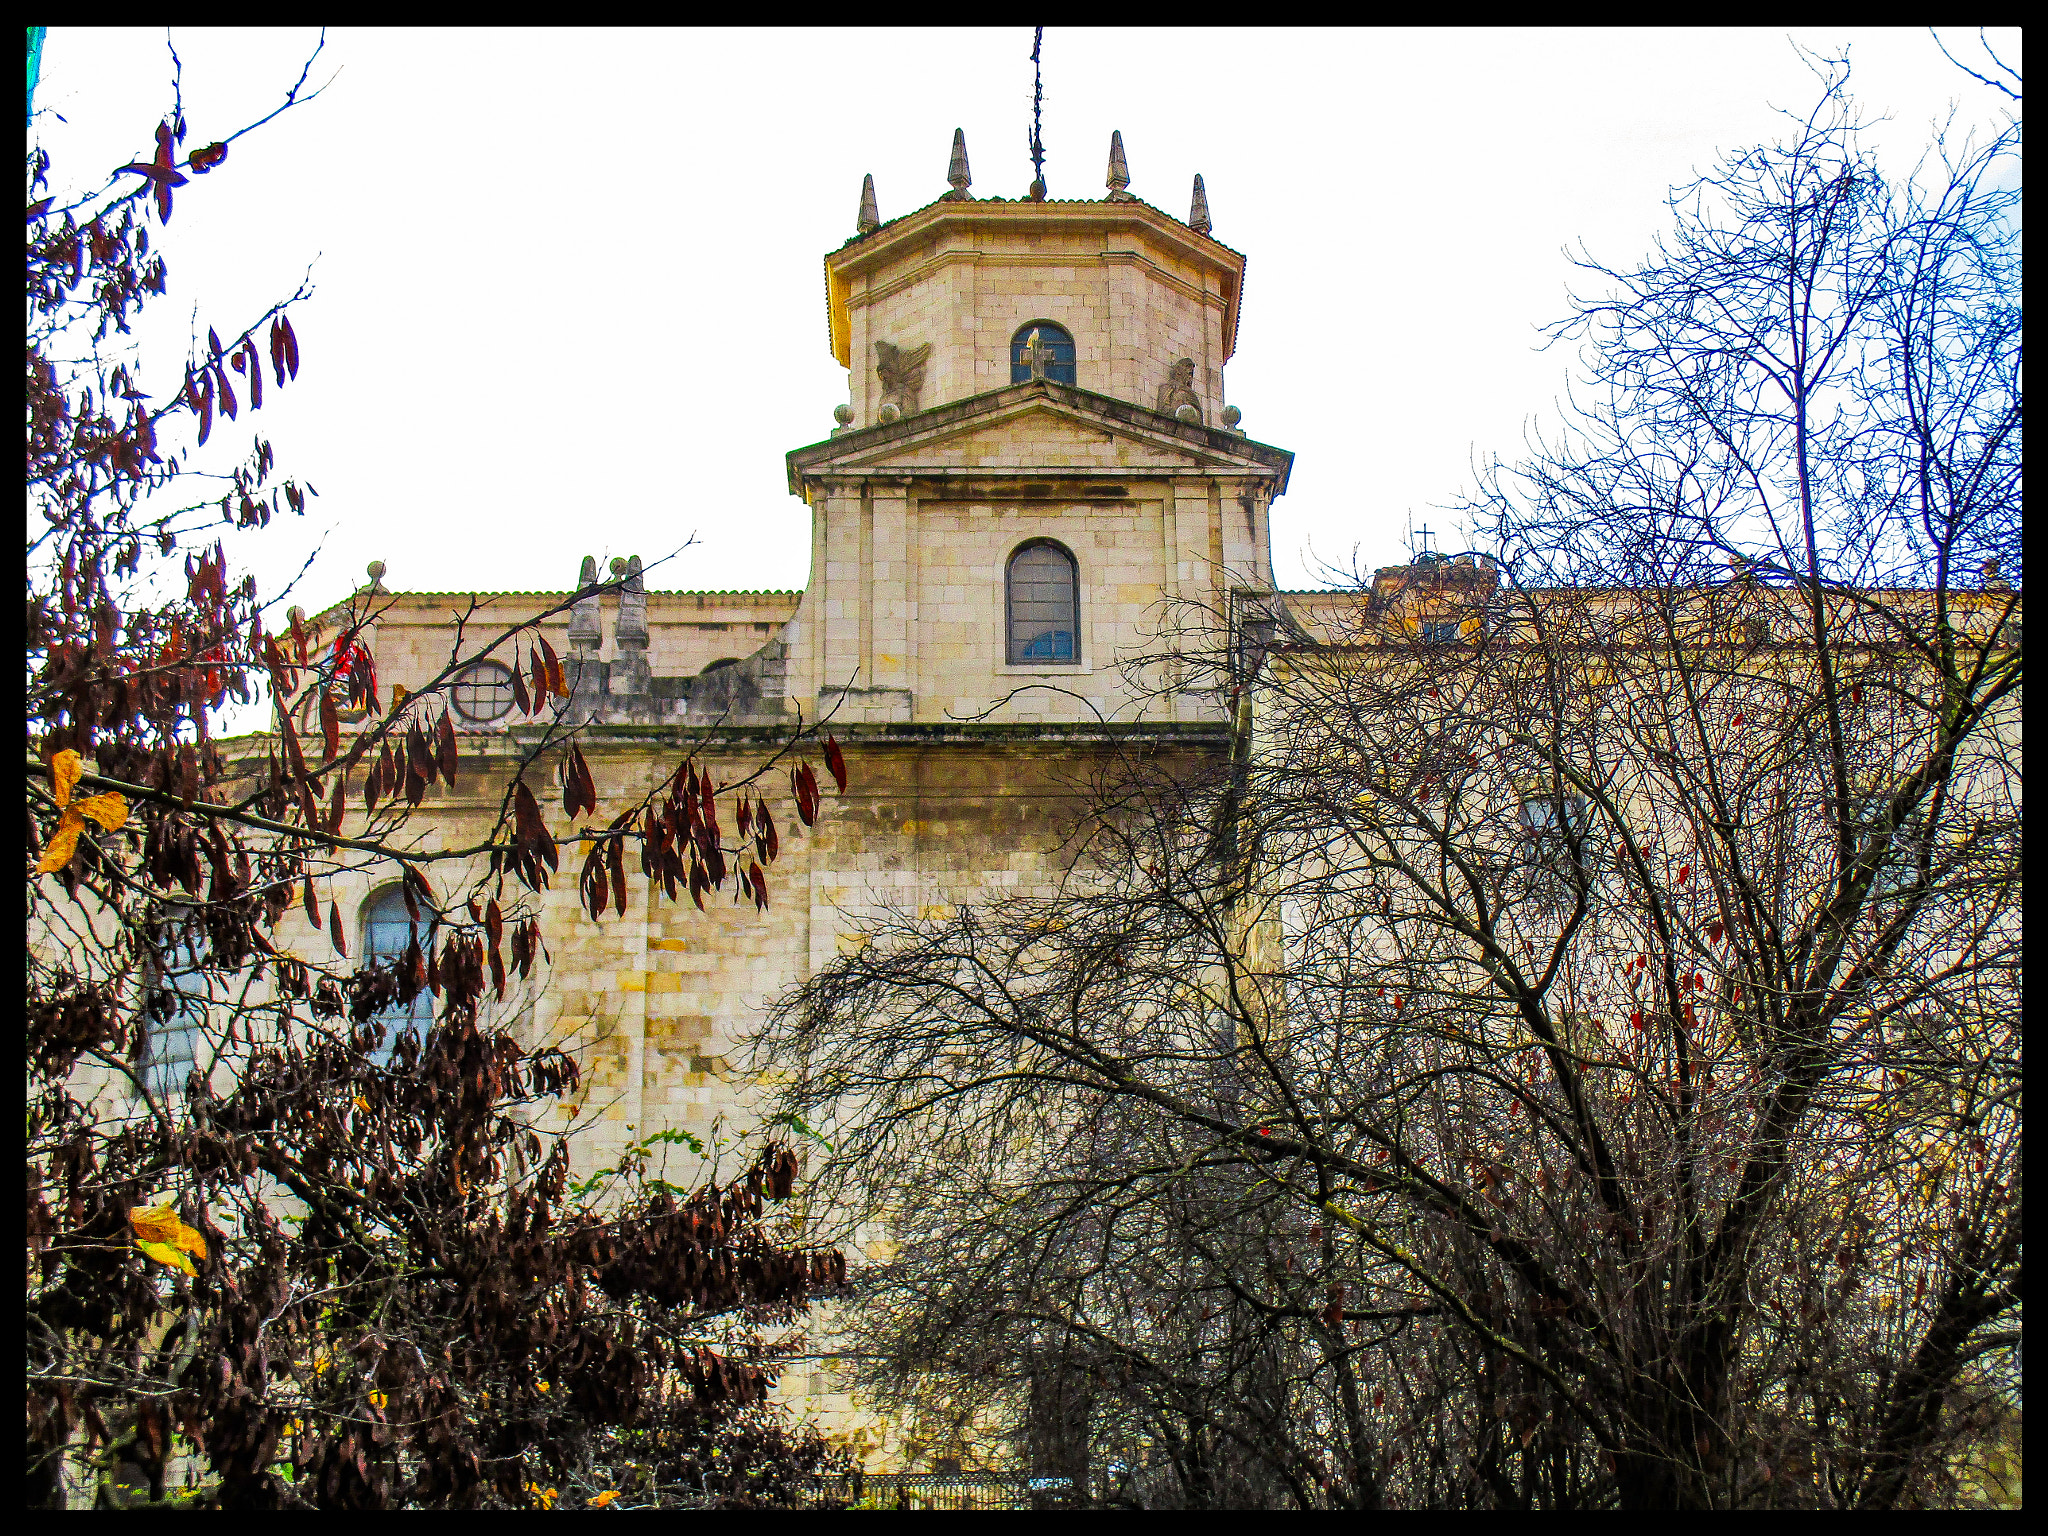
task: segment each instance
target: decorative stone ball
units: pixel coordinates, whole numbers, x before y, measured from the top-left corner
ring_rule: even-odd
[[[854,411],[850,404],[842,403],[834,408],[833,415],[835,421],[842,426],[850,425],[854,418]]]
[[[1241,421],[1241,411],[1235,405],[1227,405],[1221,413],[1221,420],[1226,427],[1235,427]]]
[[[610,571],[615,576],[623,576],[627,570],[627,560],[623,557],[613,557],[610,563]]]
[[[306,619],[305,611],[302,607],[295,605],[288,609],[287,616],[288,621],[295,621],[303,626]]]
[[[386,563],[380,560],[372,560],[366,567],[366,573],[374,583],[381,580],[387,569]]]
[[[884,424],[892,423],[900,419],[901,415],[900,407],[894,402],[884,403],[878,413],[878,420]]]
[[[1200,422],[1200,411],[1195,405],[1183,403],[1175,410],[1175,415],[1178,420],[1192,425]]]

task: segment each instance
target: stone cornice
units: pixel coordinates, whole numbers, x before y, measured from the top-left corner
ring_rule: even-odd
[[[830,476],[864,476],[869,472],[850,466],[847,460],[870,457],[879,451],[950,436],[978,424],[996,424],[1031,406],[1168,451],[1185,452],[1226,461],[1210,467],[1192,467],[1184,473],[1207,475],[1240,472],[1272,480],[1272,496],[1284,494],[1291,469],[1293,453],[1220,428],[1184,422],[1136,404],[1045,380],[1033,380],[947,403],[895,422],[846,431],[832,438],[790,451],[786,458],[791,494],[806,497],[806,484]],[[1071,467],[1047,465],[1042,472],[1025,466],[999,466],[982,470],[950,469],[937,473],[940,479],[1001,481],[1050,474],[1064,480],[1078,477]],[[1154,469],[1118,473],[1092,472],[1078,479],[1169,478],[1171,473]],[[893,478],[933,479],[933,473],[893,467],[876,473]]]

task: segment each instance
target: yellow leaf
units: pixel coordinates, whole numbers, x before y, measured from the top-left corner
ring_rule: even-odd
[[[50,765],[54,796],[59,807],[69,806],[72,793],[83,772],[81,756],[76,750],[66,750],[53,755]]]
[[[203,1259],[208,1254],[202,1235],[182,1222],[172,1207],[162,1205],[151,1207],[136,1207],[130,1209],[130,1221],[140,1239],[146,1239],[183,1250]]]
[[[394,684],[391,689],[391,697],[390,712],[396,712],[399,708],[410,695],[410,690],[401,684]]]
[[[81,815],[97,822],[106,830],[113,831],[125,826],[128,816],[128,807],[124,797],[118,793],[107,792],[79,801],[72,809]]]
[[[386,1393],[379,1391],[372,1391],[369,1395],[369,1400],[372,1405],[381,1410],[386,1406],[388,1399]]]
[[[135,1246],[148,1257],[167,1266],[179,1268],[189,1275],[196,1276],[196,1269],[189,1259],[175,1247],[162,1243],[138,1239]]]
[[[607,1508],[619,1498],[621,1494],[616,1490],[608,1490],[597,1495],[589,1501],[587,1508],[598,1509]]]
[[[544,1380],[537,1382],[537,1388],[539,1392],[545,1394],[551,1391],[551,1384]]]
[[[67,807],[49,845],[39,859],[37,866],[38,873],[47,874],[59,871],[69,863],[75,851],[84,822],[82,817]]]

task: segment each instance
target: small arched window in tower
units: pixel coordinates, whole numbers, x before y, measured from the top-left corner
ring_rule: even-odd
[[[1071,385],[1076,384],[1075,349],[1072,337],[1064,328],[1050,321],[1036,320],[1027,323],[1016,332],[1010,345],[1011,383],[1026,382],[1032,378],[1034,336],[1037,350],[1035,356],[1042,365],[1043,377],[1053,382]]]
[[[407,910],[402,886],[392,885],[377,893],[364,908],[364,964],[388,963],[406,958],[417,940],[423,947],[427,940],[425,923],[416,925]],[[417,1032],[423,1044],[433,1022],[434,994],[423,986],[409,1004],[394,1003],[376,1015],[374,1022],[385,1032],[381,1044],[370,1053],[372,1061],[380,1066],[388,1063],[398,1034],[409,1027]]]
[[[1078,574],[1074,558],[1056,543],[1034,542],[1019,548],[1010,559],[1006,578],[1008,658],[1009,664],[1075,664],[1078,660]]]

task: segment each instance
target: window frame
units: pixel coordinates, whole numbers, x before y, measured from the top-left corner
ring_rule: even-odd
[[[1591,837],[1596,808],[1589,797],[1568,793],[1562,796],[1546,792],[1518,796],[1517,824],[1526,848],[1526,865],[1531,876],[1546,876],[1567,881],[1591,881],[1600,871],[1601,863]],[[1541,807],[1547,814],[1540,820],[1530,814],[1532,807]],[[1579,851],[1574,855],[1572,843],[1576,839]]]
[[[1003,625],[1001,653],[1005,667],[1035,670],[1085,670],[1087,662],[1083,636],[1080,562],[1074,551],[1056,538],[1037,536],[1020,541],[1006,556],[1002,570],[1003,602]],[[1031,551],[1046,547],[1056,552],[1066,561],[1070,579],[1069,595],[1072,648],[1068,658],[1021,655],[1017,649],[1016,597],[1014,576],[1017,561]]]
[[[470,663],[450,684],[449,702],[457,717],[467,725],[478,727],[495,725],[506,720],[513,712],[515,704],[512,688],[512,671],[506,664],[485,656]],[[489,716],[476,713],[463,703],[463,689],[477,687],[476,674],[487,668],[496,668],[502,676],[491,681],[504,689],[504,708]]]
[[[405,952],[403,945],[396,951],[379,951],[372,935],[379,926],[400,926],[410,935],[417,935],[424,949],[430,926],[423,917],[416,927],[404,911],[403,882],[391,882],[372,889],[358,908],[359,953],[362,966],[399,957]],[[417,1026],[423,1044],[434,1022],[434,994],[424,987],[409,1005],[394,1005],[367,1020],[384,1030],[385,1040],[367,1054],[370,1061],[377,1066],[389,1066],[399,1032],[409,1026]],[[378,909],[387,899],[395,904],[400,924],[379,923]]]
[[[1029,367],[1021,362],[1019,354],[1034,329],[1051,329],[1065,339],[1065,344],[1071,355],[1069,362],[1048,364],[1045,378],[1051,382],[1078,388],[1079,350],[1071,329],[1060,322],[1044,318],[1027,320],[1014,331],[1008,345],[1009,385],[1030,381]],[[1055,375],[1055,368],[1066,368],[1074,377],[1062,378]],[[1024,376],[1017,376],[1021,368]]]
[[[205,938],[203,932],[151,940],[145,993],[143,1049],[136,1073],[151,1095],[163,1101],[184,1096],[191,1072],[199,1070],[201,1046],[210,1043],[205,1030],[212,1001],[209,989],[195,994],[181,985],[187,977],[205,977]],[[167,992],[176,997],[171,1016],[160,1021],[154,1014],[155,999]],[[187,1043],[188,1049],[183,1056],[168,1056],[160,1045],[174,1035]],[[182,1063],[183,1069],[174,1080],[164,1075],[174,1063]]]

